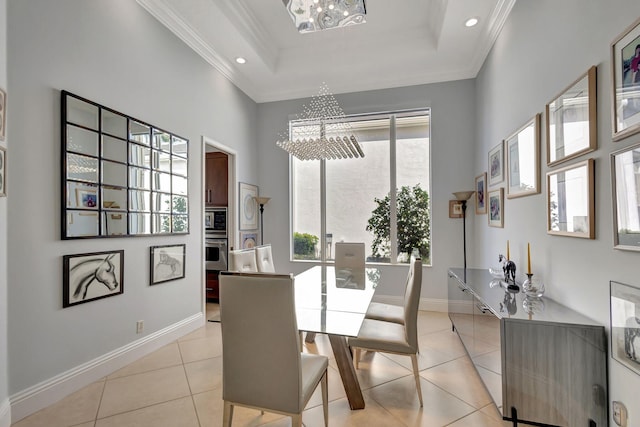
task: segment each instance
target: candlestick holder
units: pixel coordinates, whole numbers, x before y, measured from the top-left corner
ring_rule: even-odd
[[[545,291],[545,287],[543,282],[538,278],[534,278],[532,273],[527,273],[527,278],[523,284],[523,290],[527,296],[538,297],[542,297]]]

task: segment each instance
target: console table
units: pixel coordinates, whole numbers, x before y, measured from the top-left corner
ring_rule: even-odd
[[[525,293],[508,291],[502,282],[493,278],[487,270],[452,268],[448,273],[449,317],[479,375],[505,420],[521,423],[548,426],[608,426],[607,367],[607,341],[604,326],[546,297],[539,299],[526,297]]]

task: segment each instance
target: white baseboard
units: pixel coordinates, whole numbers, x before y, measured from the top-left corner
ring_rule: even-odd
[[[15,422],[33,413],[58,401],[62,398],[106,376],[140,358],[174,341],[188,333],[204,325],[206,320],[202,312],[192,316],[92,360],[12,395],[9,399],[10,405],[8,412],[10,421]],[[3,405],[0,409],[0,427],[4,427],[2,415]]]
[[[11,423],[11,407],[9,398],[6,398],[0,405],[0,427],[10,427]]]
[[[448,312],[448,299],[421,298],[419,304],[419,310],[428,311],[444,312]],[[373,301],[378,302],[389,304],[398,305],[403,305],[404,299],[400,296],[374,295]]]

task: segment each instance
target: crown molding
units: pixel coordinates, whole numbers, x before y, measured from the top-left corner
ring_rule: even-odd
[[[516,0],[499,0],[488,19],[488,24],[485,28],[484,36],[480,38],[483,42],[475,52],[475,54],[471,63],[470,71],[472,71],[474,78],[478,74],[483,64],[501,31],[511,10],[515,4]]]

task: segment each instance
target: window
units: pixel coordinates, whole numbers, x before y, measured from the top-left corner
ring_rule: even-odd
[[[361,158],[304,161],[292,156],[291,161],[292,217],[292,259],[297,260],[333,261],[333,249],[336,242],[365,242],[367,262],[393,263],[407,262],[413,249],[418,249],[425,264],[430,264],[431,255],[430,234],[430,119],[428,110],[399,113],[351,116],[345,118],[357,136],[365,156]],[[320,126],[302,122],[290,122],[290,130],[293,140],[298,132],[308,135],[310,127],[317,126],[318,135]]]

